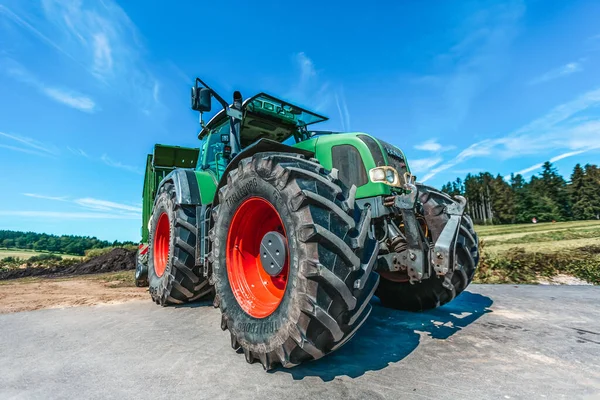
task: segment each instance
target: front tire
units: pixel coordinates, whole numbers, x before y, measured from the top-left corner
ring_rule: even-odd
[[[296,155],[260,153],[240,161],[238,168],[229,173],[226,184],[219,192],[219,204],[214,209],[215,228],[211,231],[213,276],[216,293],[215,303],[222,311],[221,327],[230,331],[232,348],[244,352],[247,363],[259,361],[267,371],[278,364],[291,368],[305,361],[317,359],[338,348],[349,340],[370,314],[370,302],[380,279],[372,270],[378,251],[378,243],[367,235],[370,222],[370,211],[359,212],[354,203],[355,190],[345,190],[334,173],[325,170],[318,164]],[[278,232],[284,237],[287,248],[286,262],[280,274],[270,278],[262,272],[260,242],[270,232]],[[248,211],[248,207],[255,207],[254,212]]]
[[[467,215],[463,215],[456,248],[456,254],[457,264],[453,270],[441,277],[434,275],[425,280],[412,284],[407,281],[396,281],[382,277],[376,296],[380,298],[384,306],[395,309],[411,311],[421,311],[436,308],[449,302],[466,289],[473,279],[479,259],[478,242],[477,236],[474,230],[472,221]],[[419,191],[419,200],[423,208],[423,213],[426,218],[433,242],[437,239],[449,218],[444,211],[444,207],[455,202],[449,196],[431,187],[420,184],[416,184]]]
[[[203,275],[199,267],[195,266],[196,224],[195,207],[177,204],[176,199],[175,187],[172,183],[168,182],[162,186],[156,199],[151,219],[150,230],[148,269],[149,291],[153,300],[159,305],[180,304],[202,298],[213,291],[208,281]]]

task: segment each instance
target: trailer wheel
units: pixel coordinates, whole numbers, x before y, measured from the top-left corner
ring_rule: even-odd
[[[176,195],[174,185],[169,182],[162,186],[156,199],[151,219],[148,258],[148,269],[149,291],[153,300],[159,305],[180,304],[198,299],[212,292],[209,282],[203,275],[199,268],[195,266],[196,227],[196,216],[194,207],[177,204],[175,200]]]
[[[136,262],[135,279],[135,283],[136,287],[148,287],[148,252],[141,253],[139,249],[136,254]]]
[[[369,302],[378,284],[379,276],[372,271],[378,252],[378,243],[367,234],[370,223],[370,211],[358,211],[354,202],[355,189],[347,190],[337,178],[336,172],[325,171],[319,164],[291,154],[260,153],[240,161],[238,168],[229,173],[226,184],[219,192],[219,201],[213,212],[215,224],[211,231],[213,275],[216,293],[215,304],[222,312],[221,327],[230,331],[232,348],[244,353],[247,363],[259,361],[266,370],[279,364],[288,367],[319,358],[336,349],[348,341],[367,318],[371,310]]]
[[[381,281],[376,296],[380,298],[384,306],[397,309],[411,311],[421,311],[438,307],[449,302],[466,289],[473,279],[479,259],[478,240],[471,220],[467,215],[463,215],[456,249],[457,263],[454,270],[442,277],[435,275],[421,282],[412,284],[405,280],[395,279],[396,273],[388,273],[382,274]],[[455,202],[449,196],[429,186],[417,184],[419,192],[419,200],[423,208],[423,212],[429,220],[428,228],[431,232],[433,241],[437,240],[449,217],[443,212],[446,205]]]

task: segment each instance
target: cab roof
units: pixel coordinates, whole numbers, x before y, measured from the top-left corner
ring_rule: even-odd
[[[306,126],[328,120],[328,118],[262,92],[245,100],[242,105],[242,110],[244,117],[243,125],[241,131],[241,136],[245,136],[246,132],[253,138],[246,138],[242,137],[242,141],[249,139],[253,140],[258,136],[264,137],[275,136],[271,138],[282,142],[293,134],[299,127]],[[201,139],[227,119],[226,111],[223,109],[213,116],[197,136]]]

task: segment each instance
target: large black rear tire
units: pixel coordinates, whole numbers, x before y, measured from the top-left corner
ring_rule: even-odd
[[[280,363],[285,367],[292,367],[305,361],[317,359],[335,350],[348,341],[367,318],[371,310],[369,303],[378,284],[379,276],[372,271],[378,252],[378,242],[369,237],[370,211],[359,211],[354,202],[355,188],[347,190],[339,180],[336,171],[326,171],[317,163],[292,154],[260,153],[240,161],[238,168],[229,173],[226,185],[219,190],[219,204],[214,209],[215,228],[211,231],[213,276],[216,293],[215,306],[220,307],[222,314],[221,328],[230,330],[232,348],[244,352],[247,363],[259,361],[267,371]],[[257,198],[267,201],[278,214],[287,240],[289,271],[281,300],[272,313],[260,318],[253,316],[256,310],[248,310],[248,302],[239,303],[239,289],[234,293],[230,279],[232,264],[227,251],[237,251],[229,248],[232,220],[245,203]],[[248,239],[257,235],[259,228],[251,227]]]
[[[441,277],[434,275],[420,283],[398,282],[382,277],[376,296],[380,298],[384,306],[401,310],[414,311],[421,311],[434,308],[448,303],[464,290],[472,282],[479,259],[478,242],[477,236],[473,228],[472,220],[467,215],[463,215],[456,249],[457,263],[455,270]],[[446,206],[456,202],[447,195],[431,187],[420,184],[416,184],[419,191],[419,201],[423,208],[423,213],[432,223],[428,223],[428,227],[431,233],[433,241],[436,241],[449,218],[444,212]]]
[[[149,291],[153,300],[159,305],[180,304],[202,298],[212,292],[212,288],[209,283],[195,263],[196,229],[196,218],[195,207],[177,204],[174,184],[168,182],[160,188],[159,193],[156,198],[150,224],[150,234],[148,256],[148,271]]]

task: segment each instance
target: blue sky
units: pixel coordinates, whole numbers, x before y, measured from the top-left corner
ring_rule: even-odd
[[[0,0],[0,169],[0,229],[91,235],[110,240],[139,240],[142,182],[145,157],[155,143],[197,146],[197,114],[189,109],[189,88],[195,75],[203,78],[227,98],[236,89],[249,96],[261,90],[278,95],[331,116],[322,129],[365,131],[402,147],[419,179],[436,186],[470,172],[488,171],[505,175],[516,171],[528,176],[539,172],[540,163],[552,159],[561,173],[569,175],[575,163],[600,163],[600,3],[596,1],[419,2],[397,1],[364,3],[308,1],[294,3],[229,1],[225,2],[179,1],[175,2],[55,1]]]

